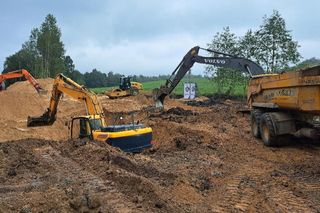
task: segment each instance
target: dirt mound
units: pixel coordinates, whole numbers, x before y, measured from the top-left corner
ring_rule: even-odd
[[[6,90],[9,92],[14,92],[14,93],[18,92],[27,93],[31,93],[36,92],[35,88],[28,82],[30,81],[19,81],[9,86]],[[53,82],[54,79],[50,78],[46,78],[44,79],[37,79],[37,81],[42,88],[48,91],[50,91],[52,90],[52,86]]]
[[[187,116],[191,115],[195,115],[194,114],[191,110],[186,110],[180,107],[175,107],[177,108],[172,108],[167,111],[166,113],[168,114],[183,115]]]
[[[26,123],[28,116],[40,116],[46,109],[49,105],[49,101],[51,94],[53,79],[47,78],[49,79],[39,79],[37,80],[42,87],[48,91],[47,94],[38,94],[31,84],[27,81],[17,82],[9,87],[8,89],[0,93],[0,124],[4,130],[0,132],[0,141],[4,141],[12,139],[33,138],[53,139],[55,140],[66,139],[68,135],[67,129],[64,124],[71,116],[84,111],[82,103],[73,100],[67,97],[65,97],[60,101],[57,122],[55,122],[53,126],[41,127],[27,128]]]
[[[196,100],[192,100],[187,102],[187,105],[194,106],[211,106],[224,103],[226,102],[229,103],[232,101],[240,101],[245,102],[245,99],[237,96],[233,96],[224,94],[214,94],[207,99],[202,101],[202,100],[200,101]]]
[[[153,105],[153,101],[151,96],[147,94],[139,94],[135,96],[130,96],[122,98],[114,99],[109,99],[107,96],[103,95],[99,95],[99,97],[103,105],[107,110],[107,111],[114,112],[124,112],[135,111],[140,110],[151,105]]]

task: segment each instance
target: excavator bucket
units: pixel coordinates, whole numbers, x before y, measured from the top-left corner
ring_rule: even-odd
[[[153,97],[155,101],[155,105],[157,109],[163,109],[164,98],[166,97],[166,94],[162,92],[161,88],[159,89],[160,88],[155,88],[153,91]]]
[[[155,106],[157,107],[155,108],[162,109],[163,109],[164,105],[163,107],[163,100],[157,99],[156,102]]]
[[[44,126],[51,125],[53,124],[55,119],[51,119],[49,116],[49,110],[47,110],[42,116],[36,117],[32,117],[28,116],[27,122],[27,126],[29,127]]]

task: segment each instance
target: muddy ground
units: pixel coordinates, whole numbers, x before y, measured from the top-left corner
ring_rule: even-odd
[[[286,146],[273,148],[265,147],[262,143],[251,136],[248,115],[237,112],[245,106],[240,100],[223,100],[213,101],[206,98],[199,98],[191,103],[183,100],[166,100],[164,112],[151,113],[145,109],[153,103],[149,95],[140,95],[123,99],[109,100],[104,97],[99,97],[111,122],[121,115],[130,120],[133,111],[137,119],[153,128],[154,138],[154,147],[139,154],[127,154],[105,144],[80,140],[67,140],[68,134],[64,123],[70,116],[82,113],[82,105],[66,97],[62,100],[57,123],[51,127],[25,128],[25,116],[41,114],[46,105],[49,96],[38,98],[30,91],[27,98],[32,97],[43,105],[37,108],[34,103],[29,103],[21,94],[19,99],[10,101],[23,101],[26,110],[15,114],[13,108],[4,112],[2,105],[0,123],[5,126],[0,133],[0,212],[320,212],[320,146],[313,141],[292,139]],[[0,94],[0,100],[11,92],[18,93],[12,89]]]

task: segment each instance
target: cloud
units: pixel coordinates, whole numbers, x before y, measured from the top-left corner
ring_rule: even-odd
[[[93,40],[84,41],[82,44],[75,48],[70,49],[67,53],[78,59],[77,66],[84,68],[83,71],[89,71],[93,68],[104,71],[113,71],[132,75],[137,73],[146,75],[163,74],[170,74],[190,48],[200,44],[198,43],[204,39],[200,37],[192,37],[186,34],[181,34],[179,35],[159,37],[147,40],[132,41],[124,40],[116,44],[106,45],[103,46]]]
[[[62,37],[67,53],[73,58],[77,69],[83,72],[88,71],[96,67],[104,71],[113,70],[117,72],[144,74],[158,74],[172,70],[188,50],[195,45],[203,46],[211,40],[215,33],[221,31],[223,27],[228,26],[239,36],[243,35],[249,28],[256,29],[262,24],[262,17],[266,14],[270,15],[273,9],[277,9],[286,20],[288,28],[292,33],[295,40],[299,41],[301,53],[306,58],[313,56],[317,56],[318,52],[315,47],[320,34],[320,30],[318,26],[320,2],[315,0],[306,2],[295,0],[272,1],[266,0],[245,0],[241,1],[227,0],[223,1],[201,0],[120,0],[116,1],[84,0],[53,1],[33,0],[25,1],[11,0],[5,0],[0,2],[1,8],[5,8],[0,15],[1,30],[0,39],[0,64],[2,64],[6,57],[21,49],[21,44],[27,40],[32,28],[39,27],[48,13],[52,13],[56,17],[62,32]],[[195,67],[195,72],[201,72],[200,68]]]

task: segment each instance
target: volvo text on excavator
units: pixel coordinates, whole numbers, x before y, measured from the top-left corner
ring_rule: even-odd
[[[75,117],[73,117],[69,125],[71,138],[75,137],[82,138],[87,138],[98,141],[105,142],[111,145],[119,148],[126,152],[139,152],[146,148],[152,147],[152,130],[150,127],[146,127],[142,124],[133,123],[125,125],[113,125],[107,126],[102,106],[96,95],[77,83],[61,74],[58,74],[54,81],[49,107],[43,115],[39,117],[28,117],[28,121],[27,123],[28,127],[51,125],[55,122],[59,101],[63,93],[66,94],[75,99],[84,102],[86,111],[86,115]],[[77,132],[77,135],[73,134]]]
[[[5,80],[19,78],[23,77],[29,81],[34,87],[38,93],[46,93],[46,90],[43,89],[35,79],[27,70],[23,69],[19,70],[13,71],[7,73],[1,74],[0,77],[0,91],[4,90],[5,88],[5,83],[4,85]]]
[[[185,75],[195,63],[213,65],[217,67],[232,68],[248,74],[252,76],[264,74],[263,68],[256,63],[248,59],[216,51],[208,49],[200,48],[199,46],[195,46],[184,56],[182,60],[173,72],[166,82],[166,84],[162,86],[155,92],[156,106],[158,108],[163,108],[164,98],[171,93]],[[214,53],[215,57],[206,57],[198,55],[200,49],[204,50],[208,52]]]

